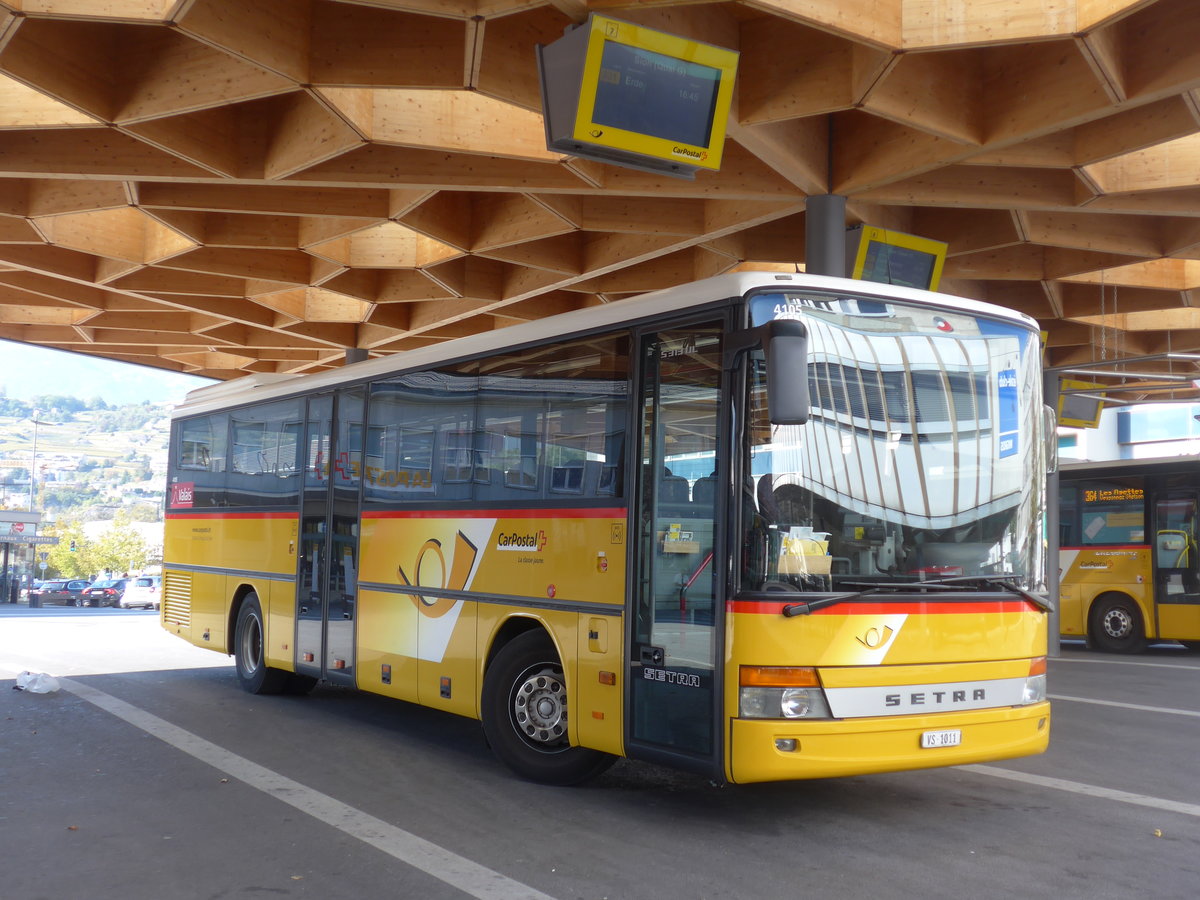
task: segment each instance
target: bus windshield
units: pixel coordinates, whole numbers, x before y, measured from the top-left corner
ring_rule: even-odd
[[[907,582],[973,576],[1004,576],[1025,590],[1041,590],[1044,570],[1041,522],[1044,457],[1038,341],[1032,330],[1018,320],[889,299],[809,292],[755,294],[748,300],[752,327],[778,317],[800,319],[808,330],[809,421],[803,425],[773,425],[767,417],[765,362],[761,350],[752,355],[744,407],[740,466],[744,495],[740,517],[742,590],[830,591],[855,582]]]

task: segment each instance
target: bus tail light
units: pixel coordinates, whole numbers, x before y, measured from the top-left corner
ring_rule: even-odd
[[[1047,697],[1047,657],[1037,657],[1030,660],[1030,665],[1023,692],[1022,705],[1029,705],[1045,701]]]
[[[830,718],[830,712],[816,670],[810,667],[767,667],[743,666],[740,670],[739,714],[742,718],[801,719]]]

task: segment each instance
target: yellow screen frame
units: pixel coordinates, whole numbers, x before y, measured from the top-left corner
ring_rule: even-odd
[[[585,27],[590,28],[573,133],[573,140],[705,169],[720,170],[738,58],[737,52],[662,32],[612,18],[593,14]],[[607,41],[720,70],[720,76],[708,146],[698,146],[600,124],[593,121],[603,50]]]
[[[933,257],[934,261],[927,290],[936,291],[940,283],[948,247],[946,243],[932,239],[896,231],[877,226],[862,225],[855,256],[850,265],[851,278],[862,280],[869,247],[872,242],[902,248],[927,254]]]
[[[1060,393],[1058,399],[1058,425],[1079,428],[1096,428],[1106,404],[1102,401],[1097,402],[1096,416],[1091,419],[1068,418],[1063,415],[1063,404],[1069,395],[1061,392],[1078,390],[1093,391],[1102,394],[1107,385],[1064,378],[1060,380]]]

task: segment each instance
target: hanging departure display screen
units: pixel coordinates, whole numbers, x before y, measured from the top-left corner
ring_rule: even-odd
[[[592,117],[595,123],[699,147],[707,146],[711,136],[714,110],[721,79],[720,70],[611,41],[605,40]]]
[[[945,243],[914,235],[906,234],[874,226],[862,225],[847,230],[847,260],[852,278],[927,290],[937,290],[945,259],[947,247]]]
[[[550,45],[537,47],[547,148],[566,154],[652,172],[693,179],[697,170],[718,170],[720,166],[738,56],[737,52],[594,14],[587,21]]]
[[[870,281],[926,289],[930,285],[935,259],[932,255],[924,252],[877,242],[871,242],[867,249],[861,278]]]

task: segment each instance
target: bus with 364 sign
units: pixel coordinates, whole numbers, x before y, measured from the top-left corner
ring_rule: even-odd
[[[1194,457],[1066,463],[1060,469],[1060,629],[1065,636],[1083,636],[1099,649],[1114,652],[1139,652],[1151,641],[1177,641],[1200,652],[1200,554],[1197,549],[1200,496],[1200,465]]]

